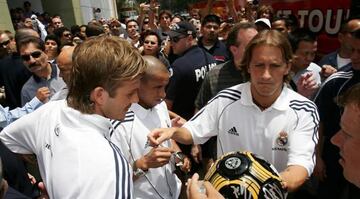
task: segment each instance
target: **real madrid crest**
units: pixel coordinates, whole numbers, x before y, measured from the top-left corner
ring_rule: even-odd
[[[279,133],[279,135],[276,140],[277,145],[281,147],[286,146],[288,142],[288,134],[286,132],[282,131]]]

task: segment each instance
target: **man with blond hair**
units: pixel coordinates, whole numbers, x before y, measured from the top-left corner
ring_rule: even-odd
[[[36,154],[40,172],[50,198],[132,198],[132,175],[131,168],[119,148],[110,141],[109,129],[113,128],[109,119],[122,120],[131,104],[138,101],[137,91],[140,83],[140,78],[146,65],[139,52],[132,48],[129,43],[116,37],[95,37],[76,47],[73,58],[73,67],[69,84],[69,93],[66,100],[60,100],[47,103],[37,111],[22,118],[4,129],[0,136],[1,141],[13,152],[23,154]]]

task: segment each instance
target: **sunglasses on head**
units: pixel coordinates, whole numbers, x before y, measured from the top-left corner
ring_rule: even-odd
[[[5,46],[9,44],[10,42],[10,40],[5,41],[0,43],[1,46]]]
[[[179,42],[180,40],[186,37],[187,36],[184,36],[180,37],[182,36],[179,36],[175,37],[169,38],[171,39],[169,40],[175,43]]]
[[[30,60],[30,56],[34,58],[39,58],[41,56],[42,52],[40,51],[35,51],[29,54],[21,55],[21,57],[24,61],[28,61]]]

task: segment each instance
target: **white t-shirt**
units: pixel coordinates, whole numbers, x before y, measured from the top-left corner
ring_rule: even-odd
[[[132,182],[132,176],[131,167],[121,153],[119,148],[110,142],[109,128],[113,127],[108,119],[96,114],[83,114],[76,110],[68,107],[65,100],[60,100],[47,103],[34,112],[23,117],[11,124],[0,133],[0,139],[12,152],[23,154],[36,154],[42,179],[44,180],[50,198],[131,198]]]
[[[351,61],[351,59],[349,58],[343,58],[338,55],[340,54],[337,54],[337,63],[338,69],[342,68],[343,66],[348,65]]]
[[[155,128],[161,128],[170,127],[171,123],[165,102],[163,102],[150,109],[146,109],[138,104],[132,104],[125,118],[122,122],[116,121],[112,121],[115,130],[112,134],[111,139],[113,143],[121,147],[125,157],[127,158],[129,162],[133,162],[149,152],[152,147],[145,147],[147,140],[147,135]],[[162,167],[156,168],[150,168],[146,174],[135,181],[134,182],[134,198],[151,199],[159,199],[163,198],[170,199],[178,199],[181,189],[181,182],[173,172],[174,168],[170,163]],[[166,141],[161,145],[165,147],[171,147],[171,141]]]
[[[311,62],[309,66],[307,68],[297,72],[293,78],[293,80],[296,84],[303,73],[304,74],[308,72],[312,72],[314,75],[315,80],[318,85],[322,84],[321,83],[321,78],[320,74],[321,70],[321,67],[316,64],[312,62]]]
[[[218,136],[217,143],[217,148],[218,156],[231,151],[250,151],[263,157],[275,166],[277,170],[282,171],[289,165],[298,165],[302,166],[308,171],[308,175],[312,174],[315,158],[314,151],[318,138],[318,124],[319,120],[316,106],[313,102],[291,90],[284,86],[280,95],[272,106],[262,111],[253,102],[249,82],[237,85],[221,91],[202,109],[190,120],[183,125],[191,132],[195,144],[203,143],[213,136]]]

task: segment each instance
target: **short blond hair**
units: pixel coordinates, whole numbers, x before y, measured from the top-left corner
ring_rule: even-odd
[[[115,90],[120,86],[123,81],[131,80],[138,77],[143,74],[146,67],[146,63],[141,56],[138,50],[134,48],[126,41],[118,37],[106,36],[100,36],[98,37],[90,38],[75,48],[73,55],[73,68],[70,76],[69,89],[69,93],[67,99],[69,106],[83,113],[94,113],[93,103],[90,99],[91,92],[97,87],[102,87],[109,93],[110,97],[114,97],[116,94]]]

